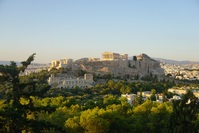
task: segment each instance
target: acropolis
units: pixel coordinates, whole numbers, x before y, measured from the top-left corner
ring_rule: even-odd
[[[96,74],[104,75],[105,74],[111,74],[115,76],[119,76],[124,77],[124,76],[133,77],[136,75],[138,75],[141,77],[145,75],[151,74],[158,75],[164,75],[164,70],[160,68],[160,64],[159,62],[155,60],[150,58],[149,56],[145,54],[141,54],[137,56],[137,60],[129,59],[128,54],[122,54],[111,52],[103,52],[102,55],[102,59],[96,58],[84,58],[73,61],[72,59],[60,60],[56,61],[55,59],[52,63],[51,69],[52,68],[54,67],[59,68],[70,68],[72,72],[73,71],[81,70],[85,71],[89,73]]]

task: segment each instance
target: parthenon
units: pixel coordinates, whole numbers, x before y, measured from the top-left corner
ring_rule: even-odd
[[[102,55],[102,60],[104,61],[108,60],[106,61],[119,60],[128,60],[128,54],[125,54],[121,55],[117,53],[109,52],[103,52]]]

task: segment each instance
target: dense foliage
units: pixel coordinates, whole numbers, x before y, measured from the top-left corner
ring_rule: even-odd
[[[93,87],[84,89],[76,87],[71,89],[65,89],[51,88],[46,84],[46,79],[51,73],[55,73],[55,69],[50,72],[44,71],[39,73],[21,77],[17,75],[22,71],[24,71],[34,58],[34,54],[24,62],[22,62],[22,67],[17,67],[13,61],[9,66],[0,65],[0,91],[1,96],[0,107],[0,132],[8,132],[12,133],[25,132],[47,132],[45,133],[54,132],[58,133],[60,132],[79,133],[83,132],[92,133],[104,133],[108,132],[119,133],[133,133],[137,132],[144,133],[148,132],[149,133],[159,132],[166,133],[180,133],[184,132],[189,133],[194,133],[199,132],[199,101],[190,91],[179,100],[170,102],[165,99],[164,103],[153,102],[154,95],[152,95],[151,99],[144,101],[138,96],[132,107],[128,102],[126,98],[121,96],[121,94],[142,92],[143,91],[151,91],[153,94],[158,93],[162,93],[168,97],[173,96],[167,90],[175,85],[174,83],[163,81],[160,82],[156,80],[153,82],[130,82],[119,80],[120,81],[109,80],[105,85],[98,84]]]

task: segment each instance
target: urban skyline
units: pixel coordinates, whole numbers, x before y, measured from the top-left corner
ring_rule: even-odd
[[[0,60],[8,60],[20,61],[25,59],[33,53],[37,54],[34,62],[44,63],[48,63],[55,59],[66,58],[70,58],[77,59],[85,57],[101,57],[102,52],[107,51],[125,54],[129,54],[129,56],[138,55],[142,53],[145,53],[151,57],[155,57],[167,59],[199,61],[198,52],[199,44],[199,20],[198,16],[199,10],[199,2],[195,0],[189,1],[184,0],[168,1],[122,1],[94,1],[46,1],[48,0],[40,1],[36,0],[32,1],[6,1],[2,0],[0,3],[0,43],[1,49],[0,56]]]

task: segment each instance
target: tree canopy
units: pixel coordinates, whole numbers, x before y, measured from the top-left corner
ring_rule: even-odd
[[[148,132],[173,133],[180,133],[187,132],[192,133],[199,132],[199,102],[198,98],[194,96],[192,92],[188,90],[187,94],[183,95],[181,100],[177,100],[169,101],[165,98],[162,103],[156,102],[156,97],[157,93],[162,93],[172,98],[172,94],[168,93],[168,88],[176,85],[170,82],[153,80],[150,82],[130,82],[123,80],[116,81],[112,79],[103,84],[98,84],[90,88],[81,89],[77,87],[69,89],[65,89],[53,88],[46,83],[46,80],[50,73],[57,73],[53,69],[51,72],[45,71],[24,76],[19,76],[31,63],[34,60],[35,54],[32,54],[27,60],[22,62],[22,65],[18,67],[15,62],[11,62],[10,65],[0,65],[0,132],[11,133],[27,132],[44,133],[63,133],[67,132],[72,133],[81,133],[85,132],[90,133],[103,133],[107,132],[120,133],[133,133],[137,132],[144,133]],[[138,93],[136,92],[141,92],[130,105],[128,102],[126,97],[121,97],[121,94],[132,93]],[[152,94],[147,101],[143,101],[144,91],[151,91]]]

